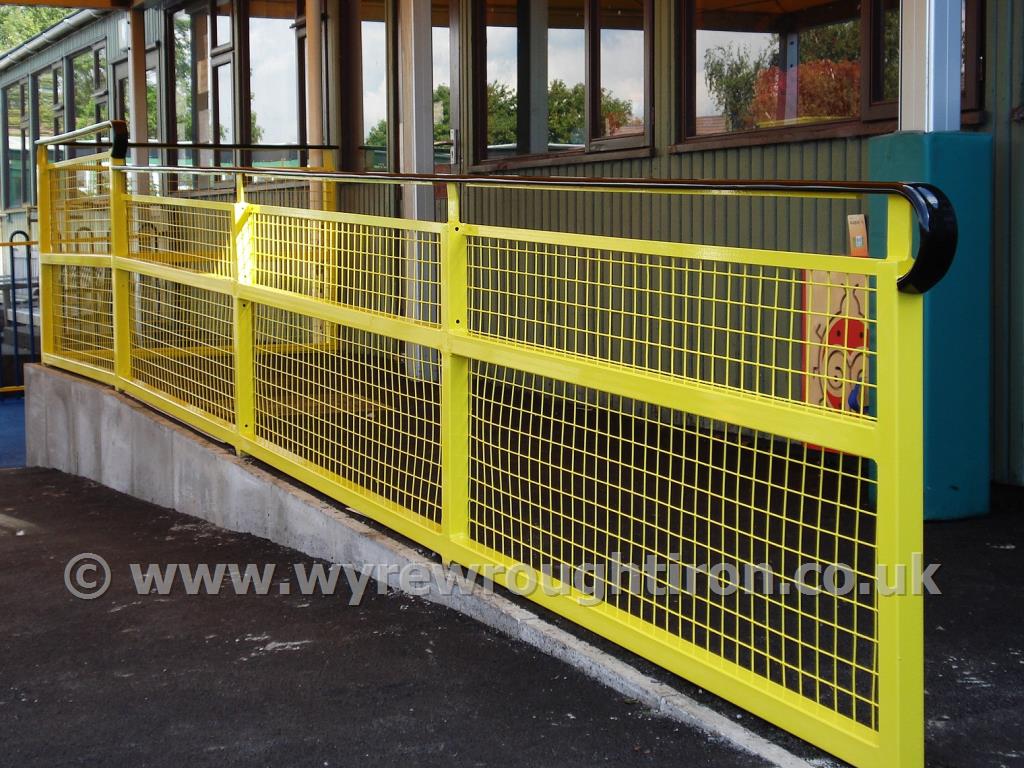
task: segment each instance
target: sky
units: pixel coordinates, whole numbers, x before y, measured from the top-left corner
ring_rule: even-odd
[[[292,144],[297,142],[297,69],[295,35],[291,27],[294,21],[285,19],[251,18],[250,23],[250,33],[252,110],[256,115],[259,126],[263,128],[262,144]]]
[[[363,108],[364,135],[381,120],[386,118],[387,108],[386,75],[386,45],[385,27],[383,22],[362,22],[363,88],[364,101]],[[433,27],[432,32],[433,87],[443,84],[450,85],[450,58],[449,29],[445,27]]]
[[[602,86],[619,98],[626,98],[632,103],[634,115],[642,115],[644,110],[644,93],[642,47],[642,33],[638,31],[614,30],[602,30]],[[550,29],[548,37],[548,81],[560,79],[570,86],[583,81],[585,65],[584,34],[582,29]],[[515,88],[517,81],[517,31],[511,27],[487,27],[487,78],[489,82],[496,80]]]

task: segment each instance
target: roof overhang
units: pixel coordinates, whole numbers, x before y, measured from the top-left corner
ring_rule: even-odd
[[[132,5],[131,0],[18,0],[18,5],[56,7],[82,9],[107,10],[121,10],[126,9]]]

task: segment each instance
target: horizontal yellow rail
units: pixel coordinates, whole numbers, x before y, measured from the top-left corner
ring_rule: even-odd
[[[43,146],[39,158],[44,362],[111,385],[287,473],[455,562],[483,570],[513,591],[535,583],[529,598],[856,765],[917,768],[923,764],[921,595],[880,590],[873,576],[908,566],[921,547],[921,302],[919,296],[944,270],[912,256],[912,226],[936,201],[910,188],[692,182],[664,185],[609,181],[454,178],[447,183],[447,222],[435,222],[325,210],[336,198],[316,184],[437,184],[433,177],[307,173],[269,169],[177,169],[181,174],[235,177],[237,193],[229,202],[127,192],[129,175],[171,178],[176,169],[128,168],[113,154],[51,163]],[[462,221],[459,196],[476,188],[856,200],[869,193],[887,194],[887,259],[877,259],[499,227]],[[244,179],[258,177],[311,185],[306,209],[246,201]],[[845,564],[860,588],[851,594],[796,590],[800,567]],[[733,578],[710,575],[765,566],[786,589],[718,591]],[[695,575],[687,590],[674,579],[680,571]],[[941,230],[933,224],[920,237],[933,243]],[[83,220],[92,234],[74,237]]]

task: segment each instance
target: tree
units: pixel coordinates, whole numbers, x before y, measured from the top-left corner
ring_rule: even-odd
[[[577,83],[570,87],[557,78],[550,83],[548,95],[548,107],[549,143],[560,144],[584,144],[586,137],[585,107],[586,97],[584,83]],[[632,104],[628,99],[617,98],[607,89],[602,89],[601,113],[605,124],[605,132],[611,136],[633,119]]]
[[[778,49],[776,45],[756,55],[752,54],[747,46],[729,44],[711,47],[705,51],[705,77],[710,94],[725,117],[729,130],[741,130],[752,126],[751,107],[760,73],[771,65]]]
[[[19,45],[60,21],[71,13],[70,9],[12,5],[14,6],[0,6],[0,52],[6,51]]]
[[[799,34],[799,62],[802,64],[816,61],[827,60],[835,62],[859,60],[861,55],[860,22],[855,20],[845,22],[833,23],[801,30]]]
[[[388,142],[388,129],[386,119],[382,119],[373,126],[367,134],[365,140],[365,145],[369,147],[380,148],[386,147]]]
[[[582,82],[568,87],[561,79],[551,81],[548,93],[549,127],[549,143],[582,144],[585,140],[585,90]],[[517,93],[511,86],[495,81],[487,84],[488,118],[488,144],[515,144],[517,140]],[[627,99],[619,99],[606,89],[602,93],[602,112],[610,134],[627,124],[633,118],[631,102]],[[440,119],[435,121],[433,131],[434,141],[446,141],[450,139],[451,119],[451,96],[449,86],[443,84],[436,87],[433,93],[436,114],[440,111]],[[370,147],[386,147],[388,127],[386,119],[381,119],[367,132],[365,144]]]
[[[175,15],[174,22],[175,107],[177,126],[177,142],[189,142],[193,140],[193,101],[191,27],[191,19],[187,16]],[[181,73],[189,73],[188,78],[182,78]]]
[[[797,71],[797,94],[796,115],[800,117],[829,118],[849,117],[857,114],[860,100],[860,66],[858,61],[833,61],[822,59],[799,64]],[[786,75],[777,67],[771,67],[760,71],[749,111],[753,124],[775,121],[784,117],[782,106],[786,101]]]
[[[487,144],[492,145],[516,144],[517,139],[517,92],[507,84],[496,81],[492,81],[486,85],[487,107]]]
[[[433,135],[435,142],[450,140],[451,116],[451,102],[450,89],[448,85],[442,84],[436,87],[433,93],[432,101],[436,110],[440,104],[441,120],[435,120]]]
[[[569,87],[562,79],[555,79],[550,84],[548,98],[548,107],[549,143],[582,144],[585,140],[585,91],[582,82]]]

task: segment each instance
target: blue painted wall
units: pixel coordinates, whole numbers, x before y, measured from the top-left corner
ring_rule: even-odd
[[[955,262],[943,281],[924,296],[924,321],[925,519],[945,519],[985,514],[989,507],[991,469],[990,426],[991,392],[991,295],[993,196],[992,136],[979,133],[926,133],[906,132],[877,137],[869,141],[868,174],[873,181],[926,181],[945,191],[956,211],[959,233]],[[885,216],[882,204],[873,205],[868,233],[875,253],[885,252]]]

